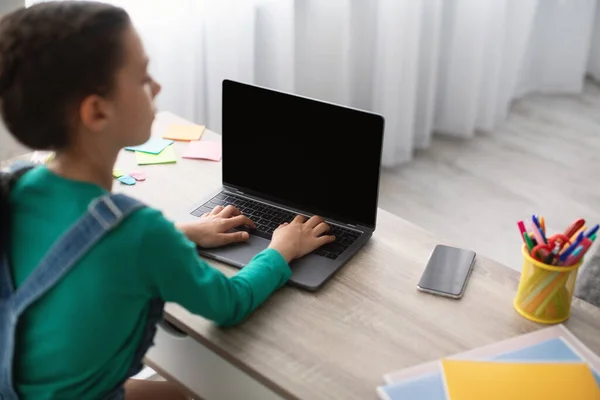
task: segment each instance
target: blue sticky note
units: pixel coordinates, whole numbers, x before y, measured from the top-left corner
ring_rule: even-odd
[[[173,143],[173,140],[170,140],[157,137],[151,137],[146,143],[137,146],[127,147],[124,149],[131,151],[135,151],[153,154],[157,154]]]
[[[135,185],[136,181],[134,178],[129,175],[124,175],[120,177],[119,176],[118,180],[123,183],[129,185]]]
[[[390,400],[408,399],[437,400],[446,400],[445,390],[445,386],[440,373],[433,373],[398,383],[381,387],[380,390],[384,392]]]

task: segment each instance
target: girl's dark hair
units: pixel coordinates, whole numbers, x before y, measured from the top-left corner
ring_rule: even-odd
[[[0,113],[10,133],[21,143],[34,149],[45,150],[58,150],[67,147],[77,123],[77,113],[79,105],[84,98],[91,94],[110,95],[114,85],[116,73],[123,63],[124,53],[122,36],[131,23],[125,10],[104,3],[72,1],[54,1],[35,5],[29,8],[20,9],[0,19]],[[9,175],[2,173],[0,179],[0,253],[7,249],[10,219],[9,200]]]
[[[33,149],[54,150],[66,147],[69,143],[70,136],[76,122],[76,112],[81,101],[90,94],[109,95],[112,89],[116,72],[123,62],[124,53],[122,35],[131,22],[123,9],[105,3],[73,1],[57,1],[39,4],[18,10],[0,19],[0,112],[8,129],[17,140]]]

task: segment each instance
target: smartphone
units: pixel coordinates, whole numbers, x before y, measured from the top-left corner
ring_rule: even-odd
[[[417,286],[417,289],[424,292],[457,299],[461,299],[466,289],[468,280],[474,265],[476,253],[470,250],[457,248],[443,245],[437,245],[433,251],[423,274]]]

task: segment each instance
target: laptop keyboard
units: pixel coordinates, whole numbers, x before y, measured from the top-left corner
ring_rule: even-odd
[[[296,214],[287,211],[267,204],[261,203],[234,195],[228,194],[221,192],[203,205],[192,212],[191,214],[199,217],[206,213],[210,213],[215,207],[220,205],[224,207],[228,205],[233,205],[252,220],[256,224],[256,229],[249,230],[250,234],[270,240],[275,229],[285,222],[290,222],[295,218]],[[331,259],[336,259],[359,238],[360,232],[330,224],[331,229],[328,233],[336,236],[335,242],[327,244],[314,252],[314,254]]]

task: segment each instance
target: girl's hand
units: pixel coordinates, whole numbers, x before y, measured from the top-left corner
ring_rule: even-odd
[[[285,258],[288,263],[313,251],[326,244],[334,241],[336,237],[329,235],[323,235],[330,230],[329,225],[325,223],[322,217],[313,216],[307,222],[305,216],[297,216],[290,224],[286,223],[277,228],[274,232],[269,248],[275,249]]]
[[[195,222],[178,224],[177,227],[192,241],[201,247],[206,248],[218,247],[233,243],[247,241],[250,235],[246,232],[230,232],[231,230],[244,225],[254,228],[255,226],[253,222],[232,205],[226,207],[218,206],[214,208],[212,212],[206,213]]]

